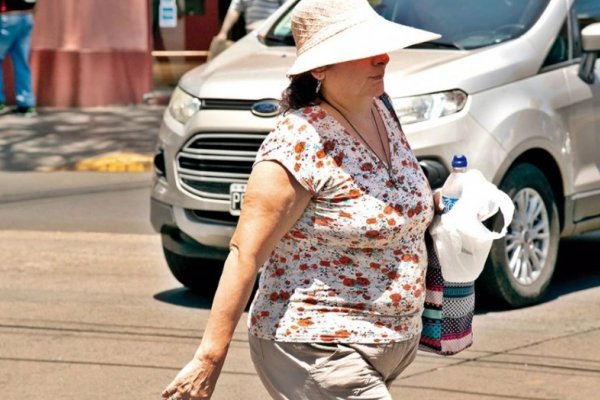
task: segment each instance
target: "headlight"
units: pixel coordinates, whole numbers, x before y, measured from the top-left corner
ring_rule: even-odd
[[[449,91],[411,97],[393,99],[393,105],[403,125],[429,120],[435,120],[445,116],[460,112],[464,107],[468,97],[466,93],[460,90]]]
[[[173,92],[169,104],[169,110],[172,116],[178,121],[184,124],[201,108],[201,100],[195,97],[190,95],[177,87]]]

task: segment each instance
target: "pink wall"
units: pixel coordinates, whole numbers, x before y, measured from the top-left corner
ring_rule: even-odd
[[[39,106],[80,107],[140,103],[143,95],[152,89],[152,69],[149,11],[149,0],[53,0],[38,2],[32,44],[31,66],[33,82]],[[12,94],[12,80],[9,76],[6,83],[10,98]]]

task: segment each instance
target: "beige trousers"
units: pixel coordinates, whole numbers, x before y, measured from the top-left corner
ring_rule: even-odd
[[[324,343],[298,343],[278,342],[262,339],[249,334],[249,340],[251,356],[260,379],[274,400],[392,400],[388,387],[415,358],[417,353],[419,338],[415,337],[406,341],[386,344],[346,344]]]

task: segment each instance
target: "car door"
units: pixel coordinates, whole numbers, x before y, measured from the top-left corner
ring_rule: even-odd
[[[570,159],[573,176],[572,184],[574,205],[573,214],[573,222],[577,223],[595,217],[600,217],[600,62],[596,62],[594,82],[585,82],[579,75],[580,62],[571,65],[565,69],[565,76],[571,100],[567,116],[567,123],[570,134],[570,149],[564,149],[571,154]],[[570,29],[571,37],[571,57],[575,60],[580,60],[582,55],[580,31],[583,27],[593,22],[600,22],[600,6],[591,3],[586,0],[577,0],[572,10]],[[590,14],[597,11],[598,15]]]

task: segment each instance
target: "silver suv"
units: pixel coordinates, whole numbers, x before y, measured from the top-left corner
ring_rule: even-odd
[[[517,209],[507,237],[495,242],[477,287],[486,297],[516,307],[541,301],[554,273],[560,237],[600,228],[600,67],[595,54],[600,50],[600,3],[596,0],[540,0],[518,1],[496,0],[371,0],[376,11],[390,20],[442,34],[442,39],[392,53],[386,76],[386,91],[391,96],[409,140],[433,187],[439,187],[446,177],[453,153],[466,153],[470,164],[511,196]],[[174,276],[186,287],[206,292],[214,290],[239,213],[239,202],[258,147],[273,126],[280,111],[277,100],[288,82],[285,75],[295,56],[290,26],[290,14],[297,1],[289,1],[259,28],[207,63],[183,75],[164,115],[155,162],[156,172],[151,199],[151,221],[161,236],[167,262]]]

